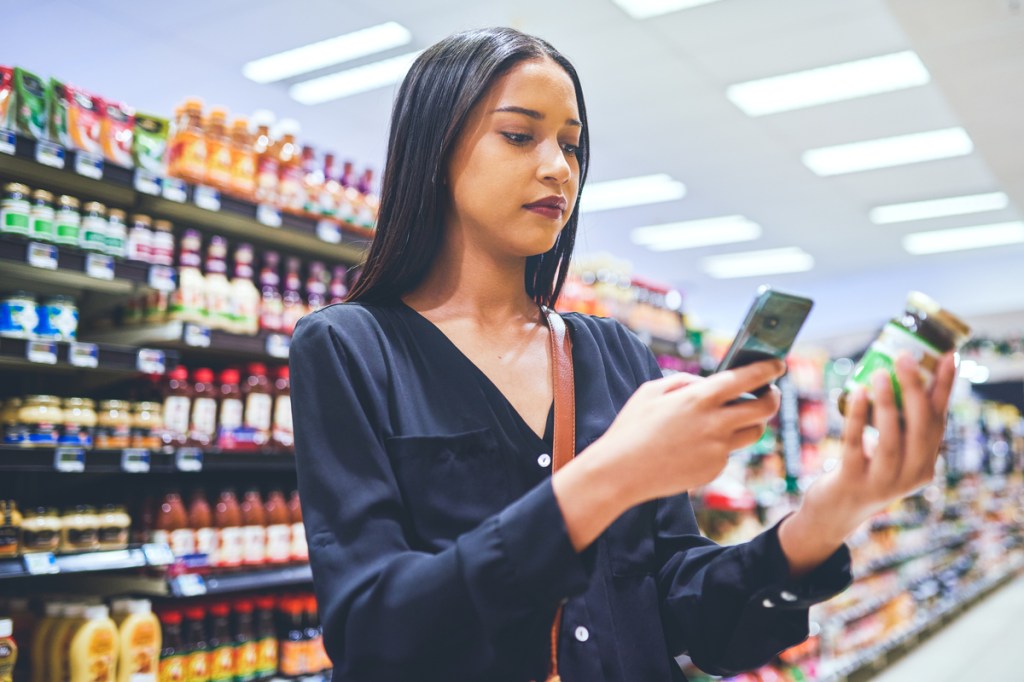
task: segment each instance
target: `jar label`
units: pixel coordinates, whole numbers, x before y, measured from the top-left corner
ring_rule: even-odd
[[[227,431],[237,429],[241,427],[243,423],[243,405],[241,400],[233,398],[223,400],[221,404],[220,423],[220,428]]]
[[[290,397],[286,395],[282,395],[277,398],[274,411],[273,424],[273,440],[286,447],[291,447],[294,443],[292,416]]]
[[[269,432],[271,427],[272,403],[272,399],[270,395],[261,393],[252,393],[247,397],[244,421],[245,426],[251,428],[264,432]]]
[[[187,671],[188,676],[186,681],[180,682],[208,682],[210,673],[210,653],[204,650],[192,653],[188,656]]]
[[[31,226],[30,231],[33,237],[49,241],[54,241],[56,237],[56,233],[53,221],[52,216],[50,218],[33,216],[31,220]]]
[[[257,673],[261,677],[272,675],[278,671],[278,640],[274,637],[269,637],[260,640],[258,646]]]
[[[216,401],[211,398],[197,398],[193,401],[192,416],[192,431],[198,435],[202,436],[208,439],[212,439],[216,431]]]
[[[82,221],[82,225],[79,237],[80,246],[85,249],[100,251],[105,251],[107,246],[106,231],[107,233],[106,221],[101,218],[90,217]]]
[[[66,530],[67,546],[68,549],[94,549],[97,545],[99,541],[97,528],[92,528],[78,529],[70,528]]]
[[[254,641],[249,641],[238,644],[235,654],[235,682],[249,682],[255,680],[258,660],[258,644]]]
[[[246,526],[243,528],[244,540],[243,559],[245,564],[261,564],[265,562],[266,558],[267,532],[265,527],[261,526]]]
[[[268,561],[274,563],[283,563],[289,561],[291,554],[291,529],[289,525],[283,524],[276,524],[267,527],[267,549],[266,553]]]
[[[304,526],[302,522],[292,524],[291,558],[295,561],[304,561],[308,560],[308,549]]]
[[[189,423],[190,398],[183,396],[168,396],[164,402],[164,411],[163,420],[166,431],[173,437],[183,438],[188,433]]]
[[[22,206],[9,206],[8,202],[4,202],[3,208],[0,212],[0,232],[9,234],[28,235],[30,222],[29,217],[28,204],[26,203]]]
[[[37,552],[56,551],[59,546],[60,537],[58,531],[54,529],[33,529],[23,526],[22,531],[22,546],[25,551]]]
[[[890,374],[897,406],[902,408],[902,392],[895,370],[895,359],[903,352],[909,353],[919,364],[921,378],[926,388],[931,385],[940,354],[932,345],[897,324],[888,323],[879,336],[872,344],[858,364],[846,385],[846,390],[850,390],[859,385],[866,387],[870,398],[872,392],[871,377],[876,370],[885,370]]]
[[[193,529],[178,529],[170,532],[170,546],[173,554],[177,557],[189,555],[195,553],[195,537]]]
[[[213,528],[201,528],[196,530],[196,553],[206,555],[211,563],[215,557],[217,546],[217,540],[218,536],[217,529]]]
[[[234,647],[230,645],[225,645],[218,648],[211,652],[210,682],[232,682],[235,672]]]
[[[221,566],[237,566],[241,564],[244,554],[244,545],[243,532],[241,527],[233,526],[220,529],[219,536],[220,535],[217,556],[217,564]]]
[[[126,547],[128,543],[128,530],[126,527],[114,526],[99,527],[98,534],[100,544],[105,547],[118,547],[116,548]]]
[[[160,682],[184,682],[186,679],[186,656],[179,654],[175,654],[159,660],[159,676]]]

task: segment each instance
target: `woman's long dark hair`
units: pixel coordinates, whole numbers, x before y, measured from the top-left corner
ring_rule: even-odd
[[[470,111],[485,94],[495,80],[522,61],[547,57],[559,64],[573,81],[582,128],[580,145],[576,154],[580,167],[580,191],[588,174],[589,140],[585,105],[579,77],[571,63],[547,42],[510,28],[491,28],[457,33],[428,48],[414,63],[400,87],[393,109],[387,161],[382,183],[377,230],[358,281],[347,299],[351,301],[393,302],[417,286],[427,274],[444,237],[444,220],[449,204],[448,188],[445,183],[449,160]],[[527,258],[525,290],[538,304],[553,307],[565,280],[574,246],[579,214],[579,198],[551,251]]]

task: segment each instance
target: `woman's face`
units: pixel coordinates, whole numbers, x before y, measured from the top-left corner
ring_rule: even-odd
[[[469,115],[449,164],[448,179],[452,200],[447,220],[448,231],[458,230],[467,246],[481,248],[496,256],[526,257],[550,251],[572,212],[579,188],[580,168],[575,152],[580,142],[582,129],[572,79],[558,64],[548,59],[537,59],[520,63],[496,81]]]

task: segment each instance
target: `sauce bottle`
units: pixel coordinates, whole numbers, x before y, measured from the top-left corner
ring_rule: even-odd
[[[291,557],[291,518],[286,499],[280,489],[273,489],[267,495],[265,505],[265,514],[267,525],[267,563],[287,563]]]
[[[237,567],[241,565],[243,557],[243,539],[241,510],[234,490],[229,488],[221,492],[214,510],[214,525],[217,529],[219,538],[216,565],[220,567]]]
[[[261,363],[250,363],[248,367],[248,377],[242,388],[245,404],[243,420],[244,427],[254,431],[254,442],[258,445],[265,445],[269,440],[271,431],[273,402],[266,367]]]
[[[346,283],[347,277],[347,271],[344,266],[338,265],[333,268],[332,278],[329,287],[329,304],[336,304],[344,302],[348,294],[348,287]]]
[[[227,129],[227,110],[218,107],[212,109],[207,119],[205,130],[207,153],[205,183],[223,192],[231,188],[232,153],[231,142]]]
[[[223,237],[213,235],[208,246],[205,268],[205,308],[208,324],[211,329],[219,329],[229,331],[232,325],[230,299],[231,288],[226,273],[227,244]]]
[[[308,549],[303,520],[299,494],[297,490],[293,490],[290,495],[288,505],[292,529],[291,536],[291,561],[308,561]]]
[[[193,376],[193,395],[189,434],[191,443],[199,447],[207,448],[215,441],[216,433],[217,403],[217,387],[214,383],[214,375],[212,370],[208,368],[201,368],[194,371]]]
[[[290,374],[288,365],[276,368],[274,386],[274,403],[272,429],[272,439],[275,446],[288,450],[292,450],[294,446],[294,436],[290,395]]]
[[[0,500],[0,558],[6,558],[18,556],[20,549],[20,540],[22,533],[22,516],[13,500]]]
[[[202,606],[194,605],[185,609],[185,643],[187,650],[185,667],[186,675],[185,682],[209,682],[211,670],[209,646],[207,642],[206,625],[206,611]]]
[[[156,682],[158,664],[161,648],[160,623],[154,614],[149,600],[141,599],[127,601],[127,613],[119,626],[119,662],[117,668],[117,682]]]
[[[278,252],[268,251],[264,254],[263,267],[260,274],[260,291],[261,295],[260,314],[260,329],[269,332],[281,332],[283,323],[283,301],[280,288],[279,261]]]
[[[230,193],[241,198],[251,201],[255,198],[257,164],[252,135],[249,130],[248,121],[244,118],[239,117],[233,121],[231,129],[231,155],[230,178],[228,189]]]
[[[180,611],[174,610],[167,610],[160,613],[160,619],[163,629],[159,668],[159,676],[160,682],[182,682],[187,679],[186,672],[186,648],[181,629],[182,615]]]
[[[206,324],[206,280],[200,268],[201,262],[201,238],[198,231],[191,229],[186,229],[181,238],[178,271],[178,286],[171,295],[168,306],[167,319],[200,324]]]
[[[257,110],[252,117],[252,124],[255,130],[255,139],[253,143],[253,151],[256,161],[256,183],[254,197],[257,203],[266,203],[271,204],[276,201],[279,179],[279,165],[270,131],[275,119],[274,114],[266,110]]]
[[[254,627],[254,606],[252,601],[247,599],[236,600],[233,609],[233,633],[235,648],[235,682],[252,682],[257,679],[258,653],[258,644]]]
[[[188,441],[193,390],[188,380],[188,369],[182,365],[178,365],[170,371],[164,393],[163,418],[163,433],[162,440],[165,445],[176,447],[185,446]]]
[[[157,513],[151,542],[158,543],[167,543],[175,557],[181,557],[195,553],[195,535],[193,529],[189,527],[188,516],[186,509],[179,493],[174,489],[165,494]]]
[[[355,223],[356,213],[356,207],[360,199],[358,191],[355,187],[356,183],[354,175],[354,163],[348,160],[344,162],[342,173],[339,179],[340,191],[337,197],[337,204],[338,208],[337,217],[349,223]]]
[[[202,100],[192,98],[186,100],[182,107],[182,115],[171,145],[172,166],[168,169],[170,174],[192,183],[201,183],[205,180],[207,159],[207,143],[202,124]]]
[[[309,267],[308,277],[306,282],[307,300],[307,308],[310,313],[321,308],[327,304],[327,291],[326,270],[324,264],[318,261],[311,261]]]
[[[49,646],[58,625],[64,617],[66,606],[64,602],[48,602],[45,606],[44,615],[37,625],[31,639],[29,658],[31,665],[31,682],[47,682],[49,675],[48,667],[53,664],[49,656]]]
[[[209,624],[210,682],[232,682],[235,674],[235,650],[231,631],[229,617],[230,611],[227,603],[219,602],[212,604],[209,608]]]
[[[274,598],[267,596],[260,596],[255,599],[256,613],[256,635],[258,642],[257,675],[258,679],[267,679],[275,675],[278,670],[278,643],[275,625]]]
[[[12,682],[14,677],[14,670],[17,660],[18,648],[13,636],[13,622],[9,619],[0,619],[0,682]]]
[[[296,141],[297,136],[301,133],[301,125],[293,119],[283,119],[278,125],[278,139],[275,144],[273,150],[277,158],[279,179],[277,199],[277,205],[282,209],[290,212],[301,213],[303,206],[303,174],[301,150]]]
[[[260,565],[266,562],[267,523],[262,500],[258,489],[250,488],[245,491],[241,504],[241,510],[244,539],[243,564],[251,566]]]
[[[109,608],[105,605],[94,605],[86,608],[83,622],[76,630],[71,641],[69,654],[70,662],[70,682],[114,682],[117,669],[119,634],[116,626],[109,616]]]
[[[379,204],[379,200],[372,190],[373,182],[373,169],[366,169],[358,182],[357,186],[360,196],[360,200],[357,204],[356,220],[356,224],[365,228],[373,228],[375,224],[378,212]]]
[[[305,634],[307,641],[307,647],[310,672],[322,672],[331,666],[325,650],[322,631],[320,625],[317,603],[314,595],[308,594],[303,597],[305,612]]]
[[[232,326],[229,330],[236,334],[255,335],[259,332],[259,319],[260,293],[253,281],[254,274],[253,265],[254,256],[252,246],[248,244],[239,244],[235,251],[234,264],[234,276],[231,281],[229,294]]]
[[[38,623],[35,613],[31,608],[27,597],[13,597],[7,600],[8,608],[7,615],[12,621],[12,637],[21,653],[14,662],[14,678],[16,682],[22,682],[28,680],[30,675],[31,662],[28,648]]]
[[[78,626],[85,622],[85,613],[86,605],[81,603],[66,603],[63,612],[54,625],[51,636],[46,644],[47,670],[47,682],[66,682],[70,676],[70,664],[69,653],[72,639]]]
[[[279,665],[281,674],[288,677],[293,677],[303,675],[309,672],[308,652],[307,641],[303,625],[303,610],[301,601],[292,597],[283,597],[280,602],[281,621],[282,625],[279,636]]]
[[[301,292],[301,280],[300,273],[301,263],[298,258],[291,257],[286,260],[286,272],[284,284],[282,330],[286,334],[291,335],[297,322],[306,314],[307,310]]]
[[[218,545],[218,533],[214,525],[213,514],[204,490],[200,488],[194,490],[191,495],[188,510],[188,526],[195,532],[195,553],[206,555],[209,565],[215,565]]]
[[[219,378],[220,386],[220,398],[218,424],[221,444],[225,441],[225,434],[232,434],[243,426],[244,409],[240,387],[240,378],[238,370],[229,368],[222,371]]]
[[[316,206],[321,214],[327,216],[334,216],[337,212],[337,196],[341,188],[337,175],[338,170],[335,163],[335,154],[327,151],[324,158],[324,164],[322,172],[322,182],[316,202]]]
[[[325,180],[324,169],[316,164],[315,150],[307,145],[302,148],[301,162],[302,182],[302,198],[303,202],[302,211],[313,214],[321,213],[319,201]]]

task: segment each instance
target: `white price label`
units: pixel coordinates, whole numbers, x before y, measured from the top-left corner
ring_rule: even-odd
[[[205,595],[207,591],[205,582],[200,574],[184,574],[176,577],[172,588],[174,593],[183,597],[192,597]]]
[[[59,568],[56,563],[54,554],[47,552],[33,552],[22,555],[25,568],[30,575],[42,575],[59,573]]]
[[[27,345],[26,356],[27,360],[34,363],[54,365],[57,363],[57,343],[53,341],[29,341]]]
[[[209,348],[211,344],[211,333],[209,329],[193,324],[185,324],[183,332],[183,340],[185,344],[192,347]]]
[[[11,130],[0,128],[0,153],[11,155],[14,155],[16,150],[16,134]]]
[[[174,555],[167,543],[150,543],[142,545],[142,550],[148,565],[153,566],[166,566],[174,563]]]
[[[324,219],[318,222],[316,228],[316,233],[318,238],[323,241],[332,244],[339,244],[342,240],[342,236],[340,226],[333,221]]]
[[[281,227],[282,223],[281,213],[276,207],[265,204],[258,204],[256,211],[256,218],[258,222],[269,227],[276,228]]]
[[[58,251],[55,245],[36,242],[29,242],[27,249],[27,254],[26,259],[29,264],[40,269],[56,270],[58,266]]]
[[[101,155],[94,154],[80,151],[75,154],[74,168],[76,173],[83,176],[97,180],[101,180],[103,176],[104,161]]]
[[[135,172],[133,182],[135,190],[141,193],[153,196],[161,196],[162,190],[162,178],[157,174],[142,168],[138,168]]]
[[[187,185],[184,181],[177,178],[164,178],[163,183],[162,194],[165,199],[178,203],[185,203],[187,200]]]
[[[290,337],[282,334],[271,334],[267,337],[266,344],[266,351],[269,356],[280,359],[286,359],[289,357]]]
[[[59,169],[64,169],[65,165],[65,149],[61,146],[51,142],[39,140],[36,144],[36,161],[44,165]]]
[[[86,274],[91,277],[98,279],[110,281],[114,279],[114,262],[112,256],[100,254],[88,254],[86,260]]]
[[[139,349],[137,356],[137,367],[138,371],[144,374],[155,375],[163,375],[166,371],[166,365],[165,354],[162,350],[148,349]]]
[[[80,473],[84,471],[85,467],[85,451],[83,448],[69,447],[60,447],[55,450],[54,461],[54,466],[57,471],[64,473]]]
[[[96,344],[79,342],[72,342],[69,346],[69,360],[71,365],[75,367],[94,369],[98,367],[98,348]]]
[[[150,287],[159,291],[170,292],[174,291],[176,287],[175,280],[175,271],[173,267],[161,265],[152,265],[149,270],[148,283]]]
[[[175,463],[177,471],[186,472],[198,472],[202,471],[203,465],[203,452],[198,448],[179,448],[175,453]]]
[[[131,448],[122,451],[121,468],[124,472],[133,473],[148,473],[150,470],[150,451],[146,449]]]
[[[211,211],[220,211],[221,207],[220,193],[215,189],[211,187],[203,185],[198,185],[194,187],[193,200],[198,207]]]

